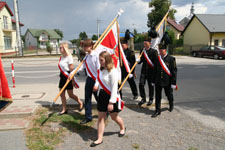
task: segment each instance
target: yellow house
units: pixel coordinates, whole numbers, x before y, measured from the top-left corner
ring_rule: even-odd
[[[195,14],[191,19],[187,25],[182,33],[184,42],[184,50],[187,52],[192,50],[201,48],[202,47],[207,45],[209,46],[213,45],[217,46],[221,46],[225,47],[225,14]]]
[[[0,1],[0,54],[4,55],[5,54],[15,53],[17,51],[16,44],[16,29],[15,20],[12,19],[13,14],[11,10],[7,4],[6,2]],[[20,24],[20,26],[23,26],[23,24]]]
[[[169,18],[167,20],[167,27],[166,25],[167,30],[172,30],[174,32],[175,36],[176,39],[180,39],[181,34],[184,29],[184,26],[176,23],[177,22]]]

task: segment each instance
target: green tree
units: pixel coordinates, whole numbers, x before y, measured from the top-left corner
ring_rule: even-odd
[[[24,43],[25,43],[25,35],[21,35],[21,38]]]
[[[135,37],[138,33],[137,34],[137,29],[134,29],[134,32],[133,33]]]
[[[52,45],[51,47],[50,42],[47,42],[46,44],[46,48],[47,52],[49,52],[50,54],[50,56],[53,50]]]
[[[85,31],[83,33],[82,31],[79,35],[79,38],[82,40],[84,40],[88,38],[88,37]]]
[[[137,33],[135,36],[134,41],[134,43],[140,43],[144,41],[145,39],[145,38],[149,37],[148,36],[147,32],[146,34],[141,33]]]
[[[96,36],[95,33],[92,37],[92,40],[98,40],[97,34]]]
[[[64,37],[63,32],[59,29],[54,29],[55,33],[56,31],[58,35],[59,34],[62,39]]]
[[[160,22],[169,9],[171,5],[171,1],[169,0],[151,0],[153,1],[149,2],[149,7],[152,8],[152,11],[148,13],[148,17],[147,26],[150,28],[157,26]],[[174,15],[177,11],[175,9],[171,9],[169,12],[169,16],[171,19],[175,19]]]
[[[74,39],[69,41],[73,44],[76,44],[78,48],[80,45],[80,43],[81,39]]]

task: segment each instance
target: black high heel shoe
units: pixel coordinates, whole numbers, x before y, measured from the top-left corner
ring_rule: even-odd
[[[119,132],[118,137],[123,137],[125,135],[126,131],[126,127],[125,126],[125,130],[123,134],[120,133]]]
[[[103,143],[103,141],[99,143],[95,143],[93,142],[90,146],[90,147],[94,147]]]

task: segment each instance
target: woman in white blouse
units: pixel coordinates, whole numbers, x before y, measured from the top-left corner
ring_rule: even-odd
[[[105,51],[100,53],[99,58],[100,64],[101,66],[99,74],[98,79],[95,84],[93,91],[97,91],[97,89],[99,93],[97,102],[98,116],[98,122],[97,126],[98,132],[98,139],[89,146],[93,147],[103,143],[103,135],[105,126],[104,119],[106,116],[108,111],[113,121],[114,120],[118,125],[119,125],[120,129],[118,136],[121,137],[125,135],[125,128],[124,123],[121,117],[118,116],[118,112],[120,111],[118,108],[117,102],[118,90],[118,71],[114,68],[114,64],[111,55],[107,52]]]
[[[64,43],[60,45],[60,51],[62,55],[60,58],[58,65],[58,66],[60,70],[60,74],[59,89],[60,90],[62,89],[66,82],[68,80],[72,78],[70,74],[71,70],[72,72],[74,68],[73,64],[73,60],[72,56],[68,50],[68,44],[66,43]],[[66,106],[66,102],[65,91],[67,90],[69,97],[73,99],[79,103],[79,110],[80,112],[83,108],[83,103],[79,98],[79,97],[73,94],[73,84],[76,88],[77,86],[74,81],[75,80],[71,80],[65,89],[60,95],[62,103],[62,111],[58,114],[61,115],[66,114],[67,112]]]

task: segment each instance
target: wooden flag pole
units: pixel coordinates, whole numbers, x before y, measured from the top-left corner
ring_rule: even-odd
[[[119,91],[120,91],[129,77],[130,73],[131,74],[138,62],[136,61],[135,63],[126,77],[122,83],[119,89]],[[139,59],[140,59],[143,53],[143,51],[142,51],[138,58]]]
[[[138,62],[136,61],[132,68],[122,83],[119,89],[119,92],[121,90],[128,78],[131,73],[134,69]],[[168,11],[161,21],[157,26],[156,31],[158,31],[160,26],[166,18],[168,15],[169,11]],[[138,58],[139,59],[140,59],[143,53],[143,51],[142,51]]]
[[[117,19],[123,12],[122,8],[118,13],[117,15],[110,24],[105,30],[96,43],[94,44],[93,49],[95,50],[97,47],[103,40],[106,35],[109,31],[109,30],[113,24],[114,24]],[[56,102],[58,98],[64,90],[70,81],[74,76],[77,72],[79,68],[80,68],[84,61],[82,61],[78,66],[78,68],[77,66],[74,72],[73,71],[72,77],[69,81],[68,79],[67,81],[63,87],[54,99],[51,105],[50,104],[51,108],[55,102]]]

